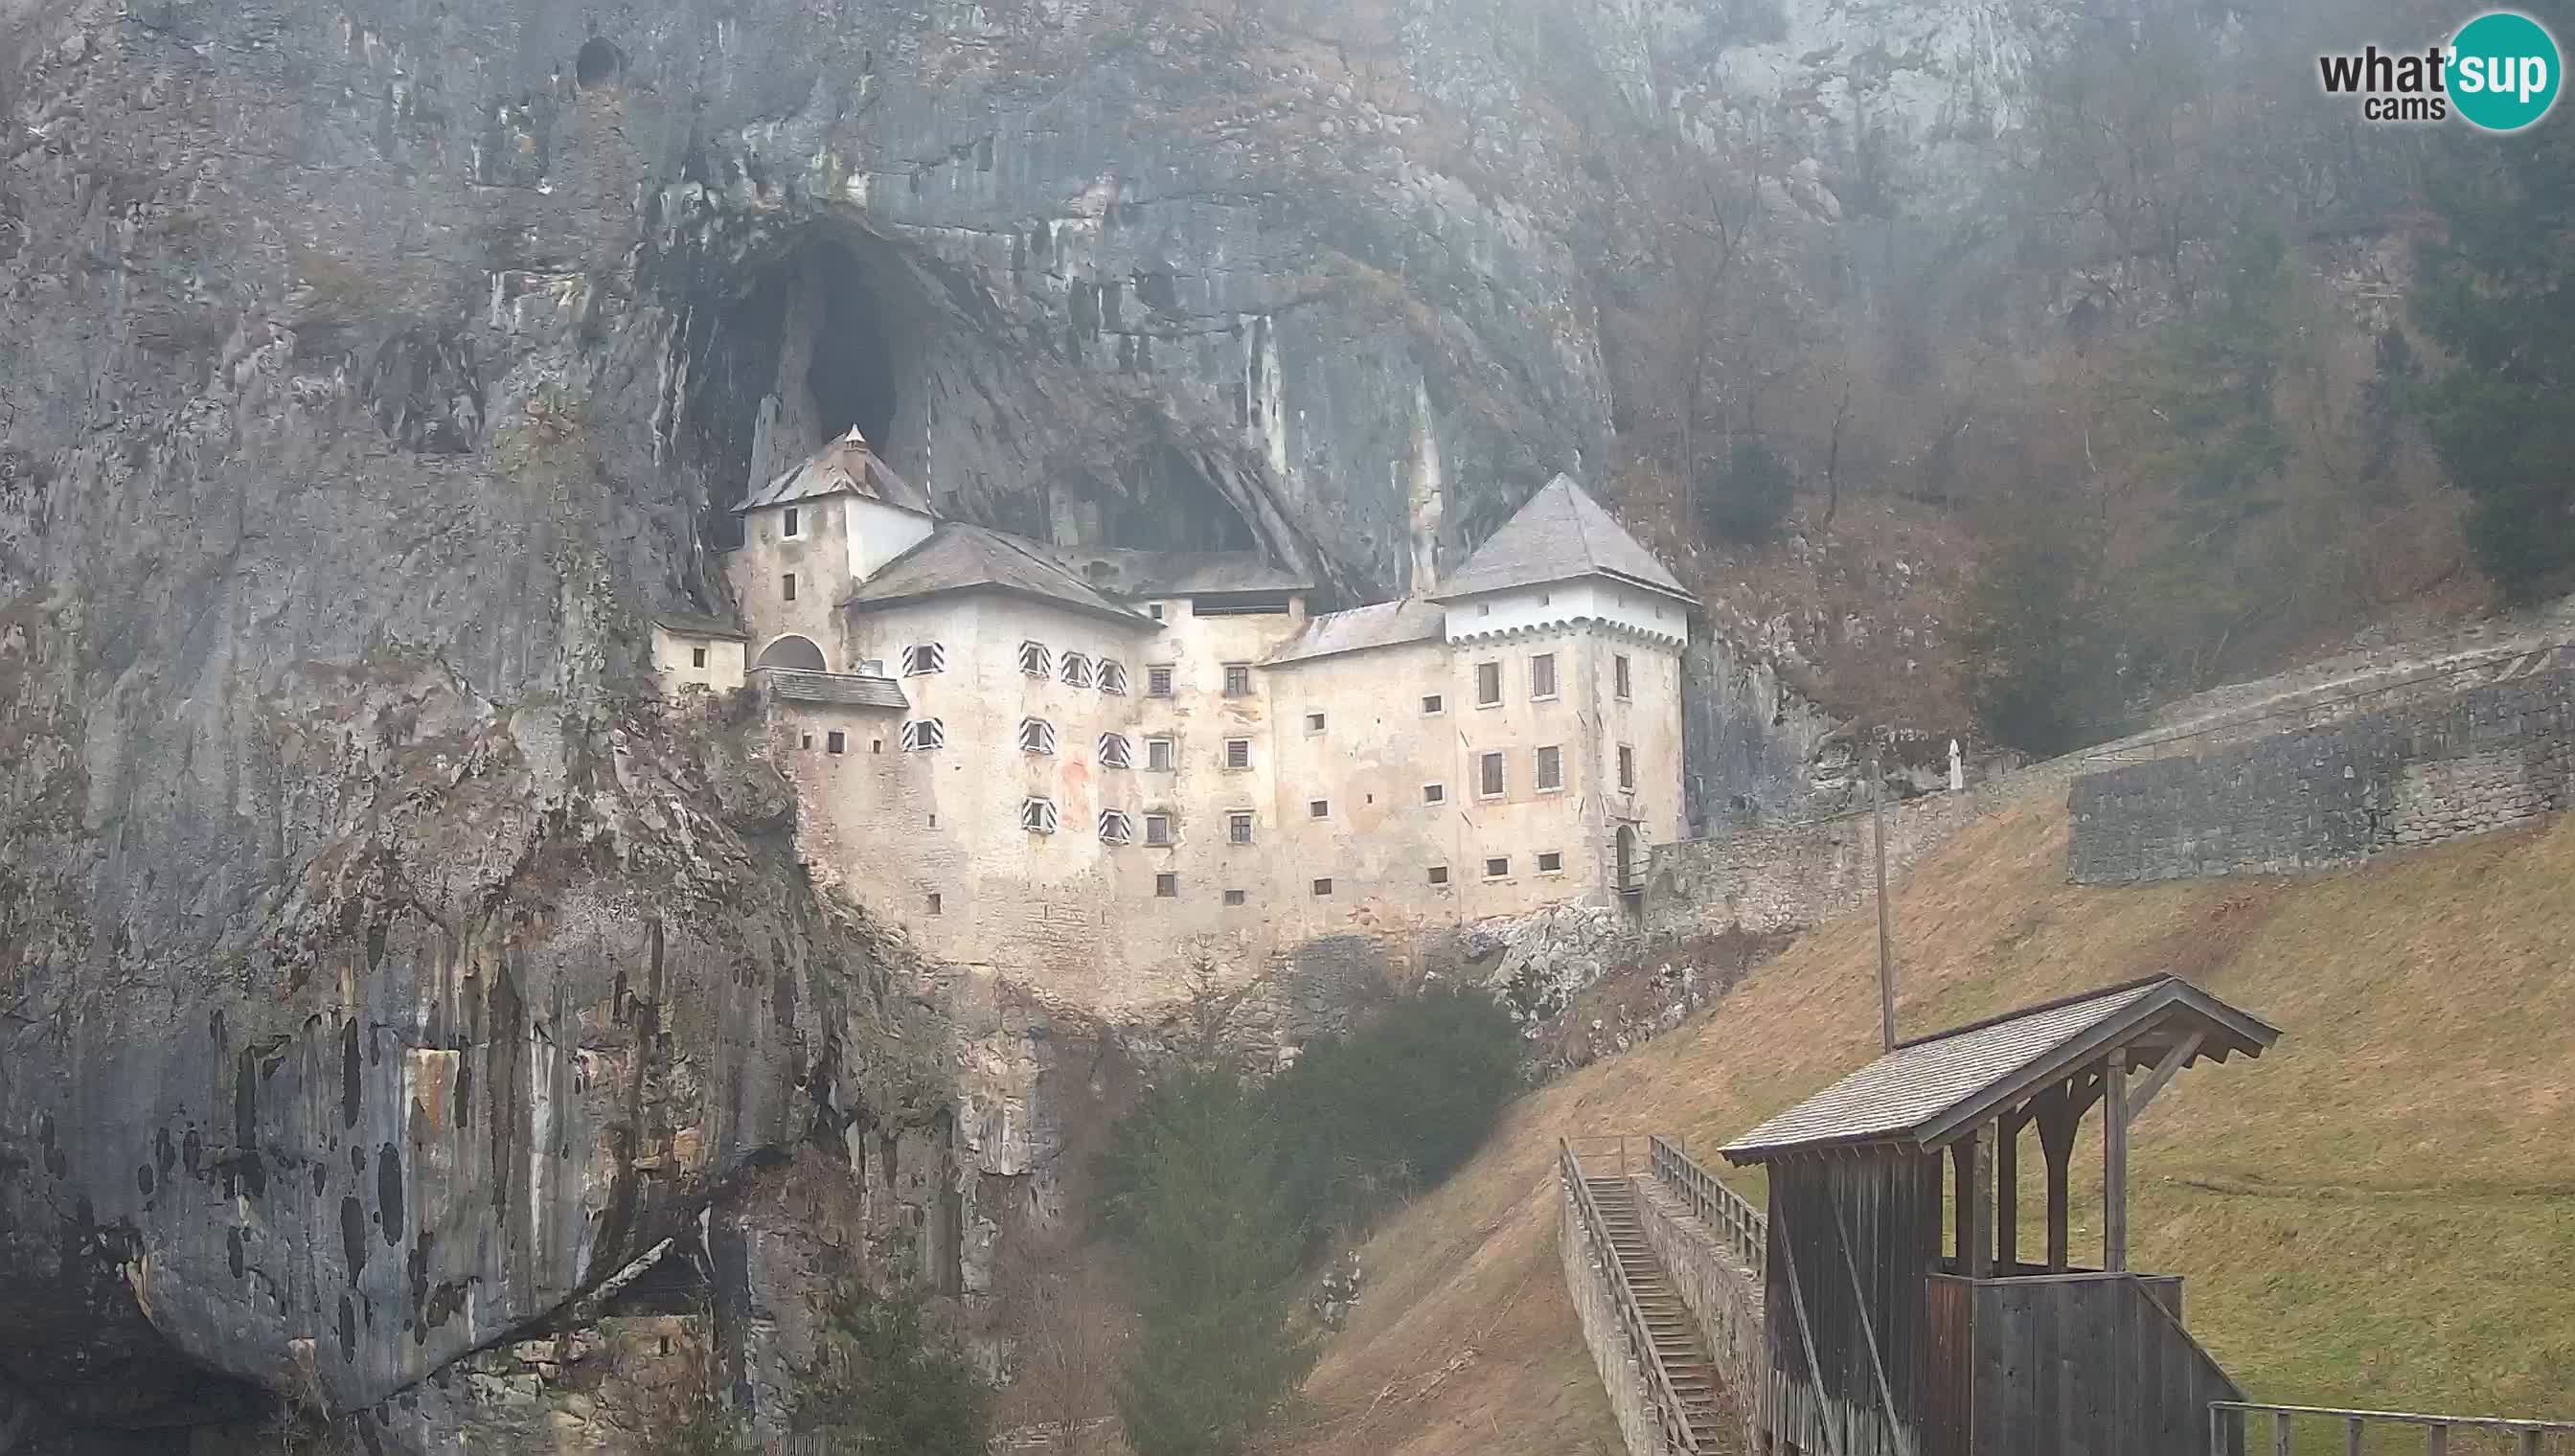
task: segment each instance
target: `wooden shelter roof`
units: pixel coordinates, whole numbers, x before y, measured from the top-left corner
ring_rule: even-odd
[[[2043,1003],[1903,1043],[1720,1149],[1729,1162],[1740,1164],[1874,1144],[1914,1151],[1940,1148],[1981,1123],[2100,1059],[2113,1047],[2123,1048],[2129,1066],[2151,1066],[2177,1052],[2171,1071],[2200,1060],[2257,1055],[2279,1037],[2277,1029],[2175,975],[2161,975]]]

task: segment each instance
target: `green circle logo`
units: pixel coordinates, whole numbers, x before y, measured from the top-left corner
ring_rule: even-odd
[[[2445,81],[2452,102],[2461,117],[2482,130],[2501,133],[2518,131],[2537,122],[2549,112],[2560,90],[2561,69],[2559,48],[2548,30],[2528,16],[2497,10],[2474,18],[2457,32],[2449,52]]]

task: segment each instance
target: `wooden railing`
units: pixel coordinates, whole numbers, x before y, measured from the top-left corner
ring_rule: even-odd
[[[1559,1139],[1559,1176],[1608,1280],[1631,1353],[1647,1379],[1649,1397],[1668,1452],[1696,1454],[1700,1449],[1689,1425],[1687,1409],[1657,1351],[1637,1297],[1624,1272],[1573,1145],[1575,1138]],[[1579,1139],[1592,1145],[1613,1144],[1619,1171],[1612,1176],[1625,1177],[1630,1139],[1624,1136]]]
[[[2348,1456],[2391,1450],[2384,1440],[2371,1434],[2372,1427],[2420,1429],[2425,1456],[2451,1456],[2453,1434],[2496,1435],[2512,1437],[2511,1452],[2521,1456],[2575,1452],[2575,1423],[2221,1401],[2212,1403],[2208,1414],[2211,1456],[2291,1456],[2294,1439],[2302,1453],[2329,1449],[2317,1437],[2339,1425],[2342,1451]],[[2489,1443],[2486,1449],[2503,1450],[2502,1445]]]
[[[1690,1158],[1676,1141],[1654,1134],[1649,1139],[1649,1163],[1654,1178],[1687,1202],[1699,1220],[1720,1236],[1732,1252],[1756,1275],[1766,1268],[1767,1215]]]

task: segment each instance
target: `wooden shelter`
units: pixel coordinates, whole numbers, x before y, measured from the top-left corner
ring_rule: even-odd
[[[2049,1002],[1905,1043],[1721,1149],[1732,1164],[1765,1166],[1769,1190],[1766,1323],[1770,1373],[1765,1450],[1829,1456],[2152,1456],[2206,1448],[2209,1401],[2241,1394],[2181,1326],[2180,1280],[2127,1269],[2127,1133],[2130,1122],[2188,1064],[2261,1054],[2278,1030],[2177,977],[2160,976]],[[2069,1241],[2069,1165],[2078,1124],[2097,1103],[2104,1126],[2104,1217],[2100,1267],[2076,1266]],[[2034,1126],[2046,1174],[2043,1246],[2025,1247],[2017,1213],[2021,1132]]]

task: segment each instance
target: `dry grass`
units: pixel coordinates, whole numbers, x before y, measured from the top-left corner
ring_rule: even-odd
[[[1990,818],[1916,870],[1897,894],[1902,1031],[1917,1034],[2036,999],[2172,967],[2285,1028],[2284,1041],[2259,1062],[2199,1067],[2174,1082],[2136,1128],[2135,1265],[2185,1275],[2189,1324],[2256,1399],[2575,1417],[2575,820],[2391,857],[2352,870],[2296,880],[2221,880],[2117,890],[2065,884],[2063,805],[2036,803]],[[1522,1101],[1468,1168],[1385,1226],[1364,1252],[1369,1298],[1307,1385],[1313,1416],[1275,1449],[1318,1453],[1548,1453],[1616,1450],[1616,1437],[1554,1269],[1551,1157],[1560,1133],[1661,1130],[1710,1146],[1858,1064],[1875,1047],[1874,919],[1864,912],[1815,930],[1718,1006],[1641,1050],[1591,1066]],[[2077,1151],[2076,1238],[2098,1237],[2096,1141]]]

